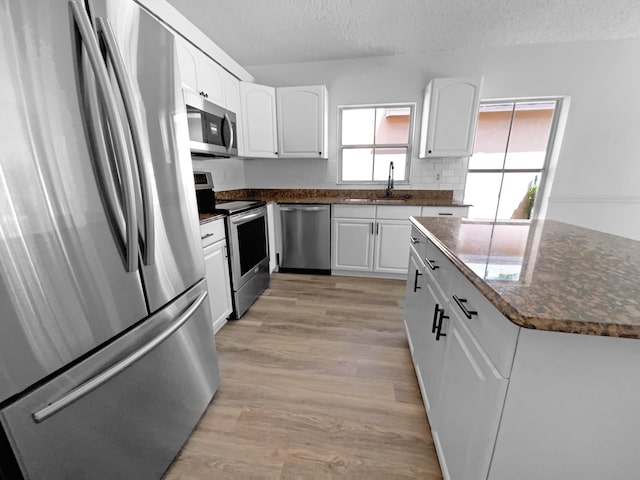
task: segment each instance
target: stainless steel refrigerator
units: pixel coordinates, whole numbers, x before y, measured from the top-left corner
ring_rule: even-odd
[[[0,0],[0,426],[0,477],[23,476],[30,479],[159,478],[180,449],[211,400],[220,380],[208,301],[188,139],[187,117],[181,91],[173,34],[132,0],[24,1]]]

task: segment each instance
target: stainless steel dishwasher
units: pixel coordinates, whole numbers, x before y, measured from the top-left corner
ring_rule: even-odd
[[[330,274],[330,244],[331,240],[330,233],[330,205],[302,204],[279,204],[282,233],[282,252],[279,264],[279,272]]]

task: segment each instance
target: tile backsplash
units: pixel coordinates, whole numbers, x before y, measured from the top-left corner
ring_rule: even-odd
[[[365,185],[336,184],[337,161],[334,157],[327,160],[315,159],[276,158],[268,159],[226,159],[216,158],[202,160],[198,159],[193,161],[194,170],[208,171],[212,173],[215,189],[219,191],[247,188],[293,188],[348,189],[369,188]],[[468,158],[424,159],[413,159],[410,184],[396,184],[396,188],[415,190],[453,190],[454,199],[461,201],[463,196]]]

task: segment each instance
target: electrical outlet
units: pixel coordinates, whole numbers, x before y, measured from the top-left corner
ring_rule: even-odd
[[[439,172],[435,174],[435,178],[437,182],[438,180],[438,183],[441,179],[441,172],[440,174]]]

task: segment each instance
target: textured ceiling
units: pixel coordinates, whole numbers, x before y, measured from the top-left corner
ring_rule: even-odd
[[[430,51],[444,51],[474,47],[515,45],[640,37],[640,0],[336,0],[167,0],[239,63],[245,66],[361,57]]]

